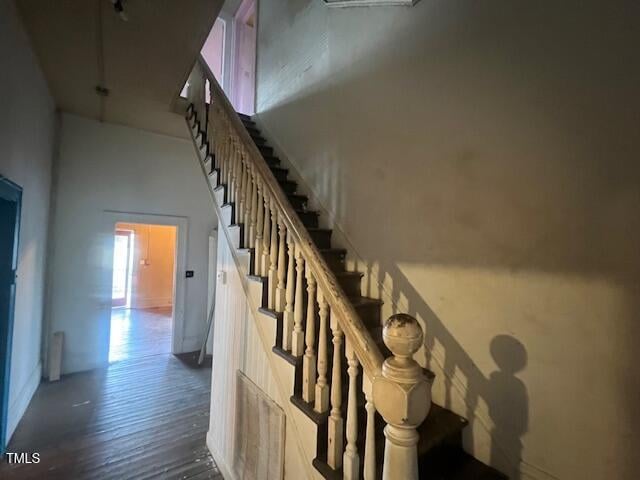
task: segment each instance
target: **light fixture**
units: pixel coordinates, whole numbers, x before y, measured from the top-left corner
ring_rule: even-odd
[[[123,7],[124,0],[111,0],[112,3],[115,11],[119,16],[125,22],[129,20],[128,16],[124,10],[124,5]]]

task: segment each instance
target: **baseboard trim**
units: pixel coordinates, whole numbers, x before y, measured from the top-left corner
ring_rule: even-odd
[[[30,403],[30,402],[40,383],[42,375],[42,364],[40,362],[29,376],[17,397],[9,406],[8,411],[8,419],[6,435],[7,443],[9,442],[18,425]]]
[[[237,477],[233,474],[233,470],[227,465],[222,456],[215,447],[214,441],[210,435],[209,430],[206,435],[206,444],[218,469],[225,480],[236,480]]]

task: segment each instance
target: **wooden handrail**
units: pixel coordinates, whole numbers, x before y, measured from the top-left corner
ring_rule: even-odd
[[[268,189],[270,198],[275,202],[276,209],[312,271],[318,285],[337,320],[348,342],[355,352],[366,374],[372,379],[381,374],[384,357],[360,318],[301,221],[291,205],[261,153],[253,141],[230,102],[203,58],[199,56],[198,63],[210,84],[211,96],[211,103],[217,102],[226,116],[229,123],[242,143],[251,163],[261,178],[264,186]]]

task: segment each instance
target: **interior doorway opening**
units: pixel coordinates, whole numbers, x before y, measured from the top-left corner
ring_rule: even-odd
[[[172,336],[174,319],[176,288],[175,282],[177,226],[133,223],[116,223],[114,234],[112,301],[109,352],[109,363],[118,361],[172,352]]]
[[[257,9],[256,0],[238,0],[225,3],[216,19],[200,53],[219,84],[226,94],[236,111],[249,115],[255,114],[256,90]],[[180,93],[183,98],[187,98],[188,79]],[[205,85],[205,100],[209,102],[209,86]]]

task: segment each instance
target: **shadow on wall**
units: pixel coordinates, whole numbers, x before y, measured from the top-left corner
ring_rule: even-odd
[[[445,406],[451,406],[454,390],[464,395],[469,420],[485,402],[499,446],[492,444],[492,462],[502,453],[513,464],[506,470],[504,460],[494,463],[516,480],[531,411],[540,417],[553,410],[553,423],[569,412],[581,421],[567,437],[579,441],[583,433],[602,433],[580,443],[584,452],[608,447],[609,462],[619,461],[617,476],[637,471],[637,460],[627,453],[640,425],[636,388],[634,354],[640,335],[638,281],[640,277],[640,188],[639,138],[636,133],[640,69],[635,59],[638,34],[622,4],[612,5],[604,15],[599,1],[555,3],[549,17],[549,3],[469,2],[420,2],[407,19],[388,14],[397,30],[376,38],[367,59],[347,57],[366,41],[341,31],[331,37],[327,68],[332,80],[310,85],[298,77],[289,91],[284,81],[263,87],[267,94],[282,92],[273,104],[265,104],[260,115],[269,132],[284,145],[301,173],[367,262],[356,261],[355,269],[366,273],[365,295],[377,296],[376,285],[390,285],[392,301],[427,325],[425,352],[433,352],[438,343],[445,375]],[[502,271],[509,282],[521,273],[531,312],[525,312],[518,298],[500,312],[513,326],[529,325],[528,336],[497,335],[487,345],[497,369],[486,377],[444,323],[424,299],[429,287],[417,290],[398,264],[440,266],[486,272]],[[561,443],[545,425],[539,424],[532,442],[537,463],[542,457],[551,469],[600,468],[595,460],[585,463],[578,453],[548,452]],[[369,16],[354,10],[339,16],[352,32],[367,31]],[[558,398],[546,398],[545,377],[563,390]],[[558,284],[570,297],[545,299]],[[519,376],[529,361],[533,374],[527,377],[529,392]],[[484,293],[483,301],[503,302],[500,292]],[[458,388],[452,381],[457,371],[467,382]],[[547,283],[529,278],[531,273],[555,280]],[[608,416],[593,419],[592,411],[605,409]],[[598,380],[598,394],[583,395]],[[280,81],[277,72],[260,72],[261,83],[269,74]],[[587,381],[571,370],[582,367]],[[593,291],[600,296],[588,299],[583,293]],[[602,440],[607,433],[618,443]],[[611,337],[600,341],[599,330]],[[504,322],[492,330],[504,332]],[[338,72],[333,64],[349,66]],[[452,294],[454,302],[465,293]]]
[[[408,307],[406,312],[417,318],[426,325],[424,365],[429,369],[435,360],[431,354],[434,350],[436,341],[444,347],[445,357],[441,366],[444,372],[445,397],[444,406],[450,409],[453,407],[453,396],[457,393],[464,398],[466,408],[465,417],[470,421],[465,434],[472,435],[472,430],[475,426],[476,410],[481,399],[489,408],[489,414],[492,424],[490,433],[493,439],[490,456],[491,465],[495,466],[508,475],[511,480],[520,480],[519,464],[513,464],[521,459],[523,446],[522,437],[528,432],[529,418],[529,399],[526,385],[516,375],[525,369],[528,359],[527,351],[524,345],[511,335],[498,335],[493,338],[488,348],[497,368],[487,378],[477,367],[464,349],[452,335],[403,273],[395,267],[384,269],[379,266],[377,282],[381,285],[385,277],[394,279],[391,295],[395,310],[401,298]],[[453,385],[453,380],[456,370],[460,371],[466,380],[465,392]],[[366,271],[366,278],[372,278],[372,266],[356,263],[356,270]],[[367,285],[366,295],[373,296],[371,286]]]

